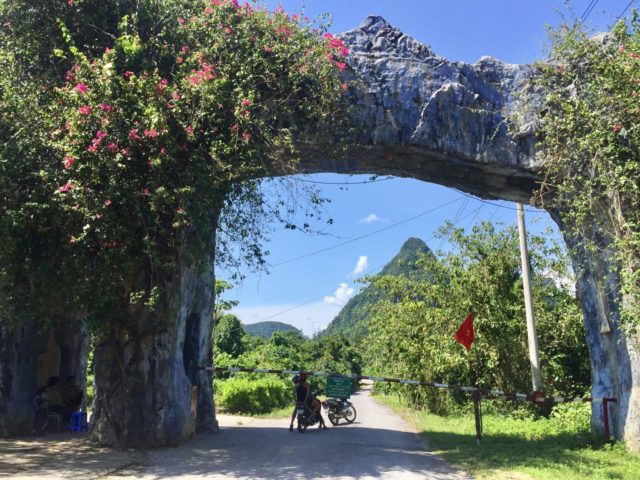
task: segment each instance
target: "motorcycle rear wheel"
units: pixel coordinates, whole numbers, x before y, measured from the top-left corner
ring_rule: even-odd
[[[350,402],[345,416],[345,420],[349,423],[353,423],[355,421],[357,413],[355,408]]]
[[[329,413],[328,416],[329,420],[331,423],[331,424],[335,426],[338,425],[339,421],[339,420],[333,413]]]

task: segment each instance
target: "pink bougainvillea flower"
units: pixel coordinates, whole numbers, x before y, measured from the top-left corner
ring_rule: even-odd
[[[98,141],[102,141],[107,135],[107,132],[99,130],[99,131],[96,132],[96,138]]]
[[[70,156],[65,156],[64,163],[64,169],[67,170],[71,168],[75,162],[75,158],[74,158]]]
[[[242,106],[247,107],[252,103],[247,99],[243,99],[242,102]]]
[[[613,130],[616,134],[617,133],[622,129],[622,125],[619,123],[618,123],[613,126]]]
[[[107,147],[108,150],[112,152],[116,152],[118,149],[117,145],[116,144],[112,142]]]
[[[123,155],[128,156],[130,155],[130,150],[127,146],[126,148],[122,149],[121,152]]]
[[[213,13],[213,9],[209,6],[208,5],[205,9],[205,14],[207,15],[211,15]]]
[[[242,139],[246,142],[248,142],[249,141],[251,137],[249,133],[247,132],[243,132],[242,137]]]
[[[349,52],[348,48],[344,47],[341,47],[340,50],[340,55],[344,57],[348,56]]]
[[[186,127],[186,131],[189,136],[193,135],[193,130],[194,132],[193,126],[190,125]]]
[[[130,140],[140,140],[141,138],[139,134],[138,135],[138,130],[135,128],[134,128],[129,132],[129,136]]]
[[[87,92],[89,90],[88,89],[87,85],[81,82],[79,82],[72,88],[77,92],[83,94]]]
[[[144,136],[150,138],[157,138],[159,134],[157,130],[153,129],[145,129],[144,132]]]
[[[337,62],[336,64],[341,72],[345,70],[346,68],[346,64],[343,62]]]
[[[167,79],[163,79],[157,84],[156,89],[156,90],[158,93],[162,92],[167,85],[168,84],[168,80]]]
[[[231,27],[227,26],[226,28],[225,26],[225,32],[227,35],[231,35],[232,34],[232,30]]]
[[[87,147],[87,151],[91,152],[93,153],[97,151],[97,146],[95,143]]]
[[[181,97],[178,92],[173,91],[171,95],[174,100],[180,100],[181,98]]]
[[[105,199],[103,203],[104,206],[107,207],[111,205],[112,203],[113,202],[109,199]]]
[[[237,124],[233,124],[231,127],[231,129],[232,133],[236,133],[238,132],[238,128],[239,128]]]
[[[66,182],[65,184],[58,188],[57,192],[63,193],[67,192],[73,189],[74,187],[73,183],[69,181],[70,182]]]
[[[104,111],[110,112],[114,111],[114,107],[111,106],[105,103],[101,103],[97,106]]]
[[[160,153],[162,154],[166,154],[167,152],[167,151],[166,147],[161,147],[160,149]]]
[[[350,86],[346,83],[343,83],[342,86],[343,91],[347,91],[349,87]]]
[[[82,115],[90,115],[92,111],[92,107],[88,105],[86,105],[78,108],[78,112]]]
[[[185,54],[188,53],[189,49],[190,48],[186,45],[185,45],[181,47],[181,52]]]
[[[185,23],[185,19],[183,18],[178,18],[177,20],[180,25],[183,25]]]
[[[142,193],[144,194],[142,195],[149,196],[150,194],[150,192],[148,188],[144,188]]]
[[[181,207],[180,207],[176,210],[178,214],[184,214],[185,212],[185,210]]]
[[[126,79],[129,79],[135,74],[131,71],[125,71],[123,75]]]
[[[176,57],[176,63],[181,64],[182,64],[184,60],[183,59],[181,56],[177,56],[179,57]]]
[[[265,52],[268,53],[272,53],[273,49],[271,47],[265,46],[264,49]]]

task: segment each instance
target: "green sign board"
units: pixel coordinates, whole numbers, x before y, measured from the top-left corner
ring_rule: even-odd
[[[325,392],[327,397],[344,398],[349,398],[351,393],[352,379],[347,377],[329,376],[327,382]]]

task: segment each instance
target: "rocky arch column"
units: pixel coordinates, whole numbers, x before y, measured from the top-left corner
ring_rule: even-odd
[[[113,330],[110,335],[98,336],[94,356],[94,368],[96,389],[94,423],[91,438],[100,444],[120,448],[150,448],[179,444],[193,436],[196,431],[215,431],[217,427],[212,391],[211,374],[199,367],[211,366],[211,339],[213,304],[215,295],[213,252],[202,261],[190,258],[187,245],[181,253],[172,285],[168,286],[165,319],[161,322],[149,312],[139,310],[128,315],[121,323],[127,327]],[[191,398],[194,385],[198,389],[196,418],[192,417]]]

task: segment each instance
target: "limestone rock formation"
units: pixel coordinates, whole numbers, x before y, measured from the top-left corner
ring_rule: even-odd
[[[535,140],[532,125],[539,96],[532,92],[528,82],[534,70],[532,66],[506,64],[490,57],[484,57],[472,65],[462,62],[451,62],[437,55],[427,46],[405,35],[381,18],[369,16],[358,28],[340,35],[350,50],[348,61],[351,70],[345,77],[354,106],[353,115],[357,131],[346,159],[337,160],[327,159],[322,146],[315,145],[303,166],[304,171],[375,172],[425,180],[461,189],[484,197],[528,201],[536,180]]]

